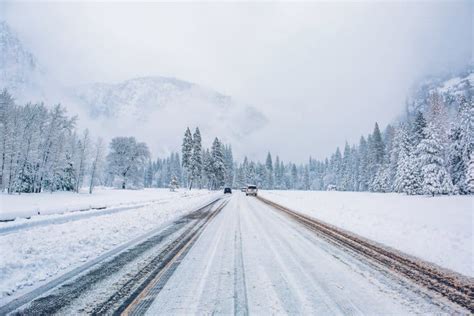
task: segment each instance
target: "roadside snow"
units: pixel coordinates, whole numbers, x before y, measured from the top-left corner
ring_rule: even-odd
[[[133,204],[137,204],[171,198],[176,196],[177,192],[171,192],[167,189],[124,190],[108,188],[96,188],[93,194],[88,194],[87,190],[80,193],[64,192],[44,193],[36,194],[32,193],[26,194],[10,194],[0,193],[0,220],[14,219],[20,217],[28,217],[38,215],[43,215],[76,211],[94,208],[114,207]],[[179,194],[199,194],[199,190],[188,191],[183,189]]]
[[[444,196],[440,197],[408,196],[399,194],[379,193],[347,192],[303,191],[260,191],[262,196],[275,202],[370,239],[468,276],[474,276],[473,258],[474,200],[473,196]]]
[[[112,194],[118,201],[124,201],[128,195],[128,200],[148,198],[160,199],[160,203],[150,203],[145,206],[113,213],[108,213],[103,209],[103,214],[59,223],[55,222],[13,231],[0,235],[0,248],[2,253],[0,257],[0,304],[16,292],[27,287],[35,285],[39,282],[48,281],[52,278],[75,268],[117,246],[140,236],[151,230],[167,223],[217,197],[222,192],[211,192],[203,190],[197,190],[189,192],[171,192],[164,190],[149,190],[141,193],[126,191],[120,191],[120,194]],[[37,216],[42,218],[53,217],[72,217],[77,213],[69,213],[64,215],[57,215]],[[45,204],[56,203],[57,209],[61,209],[61,199],[56,200],[49,195],[50,202]],[[107,198],[100,201],[113,202],[112,196],[105,194]],[[0,223],[0,228],[4,225],[9,225],[14,223]]]

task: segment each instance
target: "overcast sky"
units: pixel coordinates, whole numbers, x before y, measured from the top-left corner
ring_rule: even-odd
[[[133,77],[153,75],[170,76],[201,84],[255,106],[270,119],[266,130],[255,135],[254,146],[246,149],[249,155],[262,159],[268,149],[288,160],[304,161],[309,156],[323,158],[346,141],[354,142],[372,129],[375,121],[385,125],[402,113],[405,99],[411,85],[423,76],[449,71],[457,71],[472,60],[473,40],[473,14],[472,1],[422,2],[259,3],[189,4],[149,3],[21,3],[0,5],[3,15],[50,73],[67,85],[96,81],[115,82]]]

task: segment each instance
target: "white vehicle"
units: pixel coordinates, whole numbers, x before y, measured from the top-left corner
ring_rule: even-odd
[[[253,185],[248,185],[246,191],[246,196],[253,195],[253,196],[257,196],[258,190],[257,186]]]

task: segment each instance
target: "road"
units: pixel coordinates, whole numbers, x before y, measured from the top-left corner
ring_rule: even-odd
[[[149,315],[159,314],[281,314],[371,314],[452,313],[451,305],[435,295],[423,290],[372,262],[329,243],[297,223],[254,198],[237,193],[204,232],[156,298],[148,311]]]
[[[123,314],[127,315],[188,314],[368,314],[411,314],[470,313],[437,294],[417,285],[379,263],[340,245],[330,242],[299,222],[255,198],[237,192],[185,216],[141,241],[122,249],[112,256],[88,265],[74,276],[60,279],[31,294],[0,308],[0,314]]]

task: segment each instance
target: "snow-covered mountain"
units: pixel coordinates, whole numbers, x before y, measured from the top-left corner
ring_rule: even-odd
[[[418,110],[423,112],[427,109],[423,107],[427,104],[426,100],[432,92],[436,92],[443,96],[448,105],[452,103],[455,104],[455,98],[462,96],[466,97],[468,99],[474,97],[474,64],[472,64],[467,66],[465,70],[460,73],[441,76],[430,76],[421,81],[414,87],[410,97],[408,100],[409,104],[409,110],[413,112]]]
[[[35,57],[25,48],[11,28],[4,21],[0,21],[0,87],[8,89],[13,94],[18,97],[23,96],[31,96],[36,95],[40,92],[41,78],[44,74],[41,70]]]
[[[18,102],[43,101],[48,104],[60,102],[69,108],[72,114],[79,114],[81,127],[90,126],[100,134],[104,134],[108,137],[119,135],[134,135],[149,143],[151,148],[163,153],[176,146],[176,140],[181,138],[185,128],[199,126],[206,138],[217,136],[222,137],[224,142],[231,142],[237,146],[243,137],[264,127],[267,121],[264,115],[254,107],[237,102],[231,97],[187,81],[164,77],[145,77],[132,79],[117,83],[92,83],[74,87],[64,87],[42,69],[41,64],[30,51],[26,49],[17,35],[6,22],[0,21],[0,89],[7,88]]]
[[[263,127],[267,121],[264,115],[253,106],[240,104],[232,98],[196,84],[173,78],[161,77],[144,77],[127,80],[116,84],[100,83],[87,84],[77,87],[69,88],[69,94],[87,111],[89,116],[95,120],[101,121],[132,130],[139,134],[144,134],[139,131],[147,131],[153,133],[161,129],[165,135],[175,130],[181,135],[186,126],[199,126],[205,134],[224,137],[224,141],[237,142],[245,136]],[[155,139],[160,136],[154,134]]]

